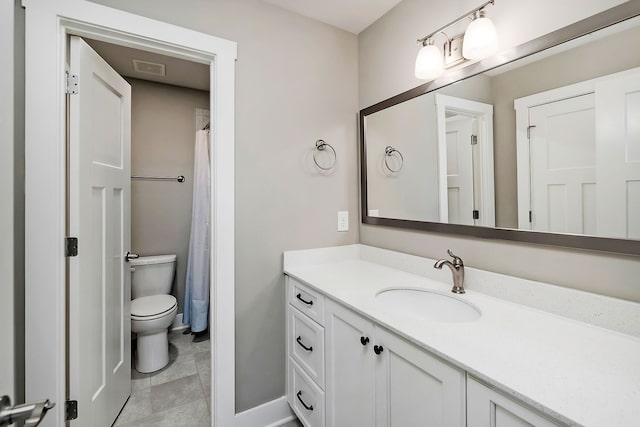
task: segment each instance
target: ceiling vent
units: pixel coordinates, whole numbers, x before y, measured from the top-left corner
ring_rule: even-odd
[[[136,72],[153,75],[161,76],[165,76],[165,64],[156,63],[134,59],[133,60],[133,65]]]

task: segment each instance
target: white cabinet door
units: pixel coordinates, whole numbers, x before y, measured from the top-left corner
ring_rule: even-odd
[[[373,426],[374,408],[374,382],[373,325],[370,321],[335,303],[327,300],[325,321],[326,335],[326,397],[327,415],[326,420],[328,426],[360,426],[364,427]]]
[[[381,328],[375,327],[375,344],[379,353],[375,356],[376,374],[375,392],[376,396],[376,426],[389,426],[398,427],[407,426],[444,427],[465,426],[465,380],[464,371],[447,364],[424,350],[409,343]]]
[[[532,410],[473,379],[472,377],[468,377],[467,382],[467,427],[556,427],[560,425],[552,422]]]

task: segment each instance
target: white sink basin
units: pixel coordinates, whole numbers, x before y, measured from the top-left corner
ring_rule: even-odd
[[[384,289],[376,294],[376,301],[390,308],[396,309],[402,313],[411,317],[421,320],[452,323],[459,322],[468,322],[476,320],[481,316],[481,311],[473,305],[456,297],[435,291],[421,289],[401,288]]]

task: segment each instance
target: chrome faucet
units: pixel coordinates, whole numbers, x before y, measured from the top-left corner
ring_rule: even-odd
[[[446,252],[453,258],[453,262],[443,259],[438,260],[434,265],[434,268],[441,269],[443,265],[447,265],[451,270],[453,274],[453,285],[452,292],[459,294],[464,294],[465,292],[463,284],[464,282],[464,265],[462,259],[454,254],[449,248]]]

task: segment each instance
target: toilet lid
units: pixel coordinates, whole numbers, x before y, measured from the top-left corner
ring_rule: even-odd
[[[175,297],[171,295],[161,294],[163,295],[157,295],[138,298],[131,301],[131,315],[135,317],[148,317],[157,316],[172,310],[177,305],[177,301]]]

